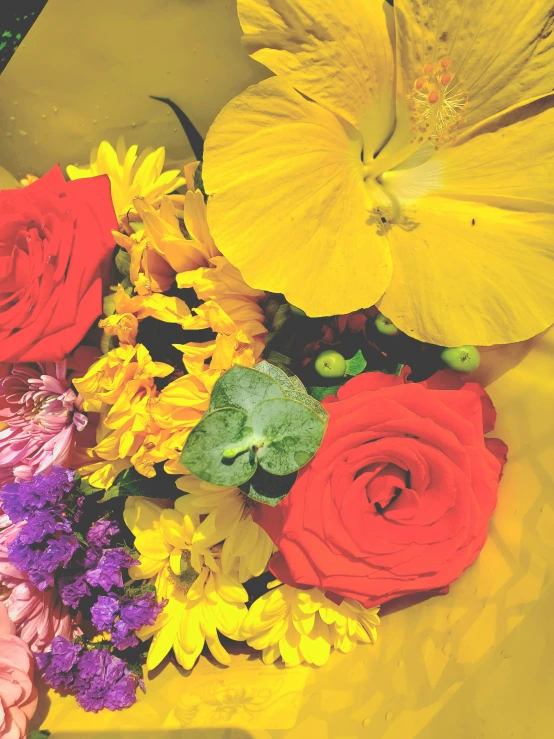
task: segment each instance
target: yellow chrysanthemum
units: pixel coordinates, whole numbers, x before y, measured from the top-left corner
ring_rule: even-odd
[[[131,296],[126,293],[123,287],[119,284],[114,297],[114,307],[117,314],[122,315],[132,314],[139,322],[145,318],[153,318],[168,323],[176,323],[184,329],[196,329],[205,327],[203,320],[193,315],[185,302],[179,298],[158,293],[147,293]],[[101,321],[100,326],[105,322]]]
[[[393,9],[381,0],[238,0],[239,15],[251,55],[278,75],[249,88],[228,104],[211,128],[206,141],[203,177],[209,195],[209,224],[216,243],[250,285],[285,294],[289,300],[312,316],[346,313],[376,304],[402,331],[418,339],[442,345],[491,344],[520,341],[540,332],[554,322],[554,250],[552,246],[554,185],[552,63],[552,0],[525,3],[520,0],[395,0]]]
[[[374,643],[377,637],[377,627],[379,623],[378,608],[365,609],[356,601],[344,600],[339,606],[332,602],[318,589],[300,590],[284,584],[269,591],[255,601],[242,625],[241,635],[253,649],[261,650],[264,663],[271,664],[281,657],[287,667],[297,666],[303,662],[319,666],[327,662],[332,647],[344,653],[352,651],[358,643]]]
[[[119,139],[115,150],[108,141],[102,141],[97,150],[91,151],[90,167],[79,167],[68,165],[67,174],[73,180],[105,174],[110,178],[113,204],[118,219],[121,223],[129,212],[134,210],[133,203],[134,198],[140,197],[153,206],[157,205],[163,196],[182,186],[185,182],[178,169],[162,172],[165,159],[165,148],[161,147],[151,152],[145,151],[137,158],[138,146],[134,145],[127,150],[122,139]]]
[[[204,548],[222,543],[221,554],[221,570],[226,573],[237,571],[240,582],[244,582],[263,573],[274,550],[273,542],[262,528],[252,520],[250,501],[238,488],[216,486],[201,480],[192,474],[178,478],[176,487],[189,494],[176,501],[176,508],[184,513],[201,515],[203,518],[193,537],[192,544],[193,549],[197,546]]]
[[[92,462],[80,468],[80,472],[93,486],[105,488],[112,484],[117,474],[137,460],[141,460],[140,473],[149,477],[154,475],[153,460],[147,459],[144,455],[154,449],[157,443],[151,440],[160,429],[153,423],[151,407],[157,395],[154,379],[167,376],[175,370],[169,365],[153,361],[143,345],[123,344],[102,357],[92,365],[84,377],[73,382],[83,398],[85,410],[101,413],[97,429],[97,444],[88,451]]]
[[[104,319],[100,320],[99,325],[108,336],[116,336],[121,344],[127,344],[134,345],[136,342],[136,338],[138,331],[138,320],[136,316],[131,313],[121,311],[113,314]]]
[[[219,633],[237,639],[241,625],[247,612],[246,603],[248,595],[236,578],[219,570],[218,553],[205,548],[201,553],[191,546],[200,517],[181,512],[176,508],[163,508],[152,501],[138,497],[127,498],[124,515],[126,524],[135,536],[135,547],[139,553],[140,565],[130,568],[130,576],[137,580],[154,578],[158,600],[167,599],[168,603],[153,626],[147,627],[138,634],[144,639],[154,635],[147,657],[147,669],[154,670],[172,649],[178,662],[187,670],[193,667],[205,644],[216,659],[223,664],[230,665],[230,656],[220,643]]]
[[[171,382],[161,391],[152,407],[152,417],[155,422],[164,432],[164,438],[161,444],[160,450],[167,462],[164,466],[166,471],[171,474],[183,474],[187,471],[180,462],[180,458],[183,447],[190,432],[197,424],[208,407],[211,392],[215,383],[222,373],[211,370],[207,370],[197,374],[187,374]]]

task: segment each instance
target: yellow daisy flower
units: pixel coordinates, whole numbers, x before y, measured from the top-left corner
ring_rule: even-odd
[[[207,549],[200,553],[192,548],[192,541],[199,524],[199,516],[181,513],[177,508],[164,508],[147,499],[132,496],[126,500],[124,516],[126,524],[135,536],[135,546],[139,553],[140,564],[130,569],[130,576],[135,579],[154,579],[158,600],[167,599],[168,603],[154,625],[142,630],[139,635],[143,640],[154,635],[148,654],[146,665],[148,670],[153,670],[172,649],[177,660],[185,669],[192,669],[205,644],[221,664],[230,665],[230,656],[219,641],[219,633],[236,640],[247,610],[248,595],[236,578],[219,570],[218,553]]]
[[[263,529],[252,519],[250,501],[238,488],[216,486],[201,480],[192,474],[178,478],[176,487],[189,494],[177,500],[175,507],[182,512],[202,516],[202,520],[193,537],[192,549],[199,545],[201,549],[221,543],[221,570],[226,573],[237,571],[240,582],[244,582],[263,573],[274,550],[273,542]]]
[[[165,159],[165,148],[161,147],[149,153],[147,149],[137,158],[138,146],[134,145],[127,150],[122,138],[117,141],[116,150],[108,141],[102,141],[97,149],[91,151],[90,167],[77,167],[70,164],[66,169],[68,176],[73,180],[105,174],[110,178],[112,199],[118,219],[122,223],[128,212],[134,210],[133,203],[134,198],[140,197],[153,206],[159,204],[162,196],[182,186],[186,182],[178,170],[170,170],[162,173]]]
[[[249,285],[281,293],[311,316],[343,314],[376,304],[402,331],[420,340],[446,346],[516,342],[537,334],[554,322],[554,250],[552,246],[554,185],[552,64],[552,0],[487,2],[480,0],[395,0],[393,9],[381,0],[237,0],[247,50],[277,75],[250,87],[226,106],[207,135],[203,172],[211,232],[220,250],[239,270]]]
[[[344,653],[352,651],[358,643],[374,643],[377,637],[377,627],[379,623],[378,608],[364,609],[358,602],[347,599],[339,605],[334,604],[318,589],[300,590],[284,584],[269,591],[256,600],[250,608],[241,630],[242,636],[252,648],[262,651],[262,658],[265,664],[271,664],[281,657],[286,667],[296,666],[304,662],[319,666],[326,664],[332,647]]]

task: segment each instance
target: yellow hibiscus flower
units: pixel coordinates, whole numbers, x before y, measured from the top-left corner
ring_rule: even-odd
[[[152,205],[158,205],[162,196],[182,186],[186,182],[178,170],[170,170],[162,173],[165,159],[165,148],[161,147],[150,153],[147,149],[137,158],[138,146],[134,145],[127,150],[122,138],[117,141],[116,150],[108,141],[102,141],[97,149],[91,151],[90,167],[77,167],[70,164],[66,169],[68,176],[73,180],[105,174],[110,178],[112,199],[118,220],[122,223],[129,212],[134,210],[133,199],[139,196]]]
[[[126,524],[135,536],[135,547],[139,553],[140,564],[131,568],[128,574],[135,579],[154,579],[158,600],[167,599],[168,603],[154,625],[142,630],[139,635],[143,640],[154,635],[148,654],[146,665],[148,670],[156,668],[172,649],[178,662],[186,669],[192,669],[205,643],[216,660],[226,665],[230,664],[230,656],[219,641],[219,633],[236,640],[247,610],[248,594],[234,576],[220,572],[217,552],[206,549],[200,553],[192,548],[192,541],[199,524],[199,516],[181,513],[177,508],[163,508],[150,500],[138,497],[127,498],[124,515]]]
[[[201,480],[192,474],[178,478],[176,487],[189,494],[177,500],[175,507],[183,513],[202,515],[202,520],[192,539],[192,549],[199,546],[201,549],[221,543],[221,563],[222,571],[228,573],[237,570],[240,582],[244,582],[263,573],[275,548],[272,541],[263,529],[255,523],[251,515],[250,501],[238,488],[216,486]]]
[[[381,0],[238,0],[239,14],[250,54],[278,75],[253,86],[229,103],[211,128],[206,142],[203,178],[209,195],[208,220],[217,245],[250,285],[285,294],[289,300],[312,316],[347,313],[374,304],[404,332],[418,339],[442,345],[506,343],[523,340],[547,328],[554,320],[553,212],[554,184],[552,63],[552,1],[403,0],[395,0],[394,10]]]
[[[305,662],[319,666],[326,664],[332,647],[344,653],[352,651],[358,643],[374,643],[377,637],[377,627],[379,623],[378,608],[365,609],[355,601],[346,599],[339,605],[334,604],[318,589],[299,590],[275,581],[274,587],[255,601],[250,608],[241,630],[242,636],[252,648],[261,650],[264,663],[271,664],[281,657],[288,668]]]

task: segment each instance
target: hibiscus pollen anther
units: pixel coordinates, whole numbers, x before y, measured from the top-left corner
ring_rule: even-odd
[[[415,82],[412,90],[408,95],[408,105],[411,112],[411,126],[414,142],[421,143],[428,141],[437,146],[450,141],[463,123],[462,112],[468,101],[468,96],[460,87],[453,72],[444,70],[452,64],[451,59],[443,58],[436,64],[426,64],[423,69],[424,74],[418,77]]]

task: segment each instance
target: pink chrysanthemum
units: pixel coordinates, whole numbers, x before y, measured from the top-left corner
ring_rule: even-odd
[[[8,370],[0,375],[0,487],[8,483],[28,481],[35,475],[47,473],[55,465],[63,466],[67,462],[74,444],[74,434],[85,427],[88,419],[82,412],[81,399],[73,390],[66,376],[67,366],[65,362],[57,363],[8,365]]]
[[[69,639],[81,633],[77,626],[73,624],[69,611],[61,601],[57,589],[51,588],[41,591],[27,579],[27,575],[10,564],[8,557],[8,546],[15,538],[22,524],[13,525],[7,516],[0,513],[0,601],[4,602],[11,620],[15,625],[17,635],[35,652],[40,652],[47,648],[56,636],[63,636]]]

